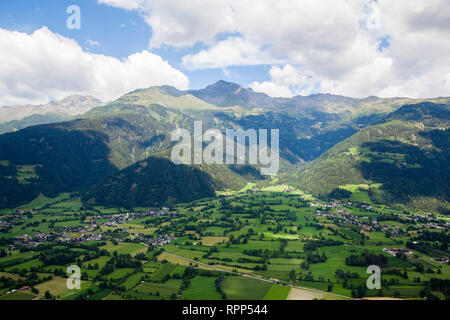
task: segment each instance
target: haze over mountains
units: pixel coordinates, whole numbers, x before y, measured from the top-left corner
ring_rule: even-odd
[[[90,110],[94,107],[102,105],[102,101],[90,96],[73,95],[59,101],[53,101],[46,104],[40,105],[8,106],[0,108],[0,133],[4,133],[19,130],[31,125],[43,124],[60,121],[68,120],[76,116],[82,115]]]
[[[144,205],[171,203],[189,200],[210,194],[212,190],[243,187],[249,180],[260,179],[254,166],[201,165],[195,169],[184,167],[177,168],[161,160],[169,158],[171,146],[170,135],[175,128],[193,129],[194,120],[202,120],[204,129],[215,128],[222,130],[232,128],[253,129],[280,129],[280,151],[282,167],[279,178],[316,195],[328,196],[351,184],[368,184],[371,201],[441,210],[447,210],[449,200],[448,158],[449,98],[423,99],[418,100],[405,98],[384,99],[375,97],[360,99],[324,94],[286,98],[273,98],[232,83],[220,81],[202,90],[181,91],[169,86],[155,87],[133,91],[117,100],[102,106],[98,99],[81,97],[66,99],[65,103],[32,109],[17,116],[22,119],[36,110],[50,110],[46,115],[66,112],[67,116],[77,116],[76,120],[35,126],[0,136],[0,207],[13,207],[31,200],[41,193],[50,196],[63,192],[81,192],[85,201],[107,205],[136,206],[141,200]],[[190,182],[184,189],[177,186],[181,175]],[[410,187],[413,182],[424,186]],[[145,168],[140,167],[139,163],[146,163]],[[440,186],[431,188],[434,182]],[[396,178],[391,180],[393,171]]]

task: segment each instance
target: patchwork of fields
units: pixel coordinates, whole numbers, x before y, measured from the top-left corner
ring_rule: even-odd
[[[256,192],[231,192],[214,199],[205,199],[169,208],[173,214],[146,215],[147,208],[136,208],[141,214],[132,219],[124,208],[86,207],[77,199],[65,194],[53,199],[40,197],[31,203],[9,212],[2,211],[0,219],[11,222],[11,227],[0,232],[0,300],[60,299],[150,300],[171,299],[200,300],[307,300],[317,299],[336,300],[357,298],[448,299],[448,285],[450,278],[450,267],[448,263],[448,231],[445,217],[428,218],[421,213],[401,212],[366,202],[363,189],[347,186],[348,190],[355,193],[351,203],[321,201],[294,191],[288,192],[282,187],[274,187]],[[365,285],[368,277],[367,267],[373,264],[381,265],[381,290],[368,290]],[[71,265],[81,267],[81,290],[68,290],[66,268]],[[395,256],[387,252],[393,248],[402,249]]]

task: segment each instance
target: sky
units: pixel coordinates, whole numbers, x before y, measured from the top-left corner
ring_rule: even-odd
[[[323,92],[361,98],[369,96],[427,98],[450,95],[450,7],[447,0],[187,0],[0,0],[0,106],[43,103],[73,94],[92,95],[107,102],[136,89],[159,85],[171,85],[183,90],[203,88],[219,80],[231,81],[275,97],[289,97]]]

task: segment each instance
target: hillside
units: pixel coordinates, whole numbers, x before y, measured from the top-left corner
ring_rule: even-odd
[[[450,193],[450,170],[450,129],[450,112],[449,105],[442,105],[430,103],[422,103],[414,105],[406,105],[388,116],[383,123],[362,130],[350,138],[338,144],[329,151],[300,171],[297,177],[293,179],[299,187],[314,194],[329,195],[337,188],[353,190],[366,192],[372,202],[400,204],[426,209],[445,210],[449,209]]]
[[[255,92],[251,89],[246,89],[237,84],[224,81],[218,81],[218,82],[204,89],[187,91],[192,95],[197,97],[202,100],[215,105],[223,107],[227,107],[240,106],[249,110],[257,108],[268,109],[274,110],[277,105],[277,99],[272,98],[265,94]]]
[[[97,108],[83,118],[74,121],[30,127],[20,131],[0,136],[0,159],[2,164],[0,172],[1,185],[0,190],[0,207],[15,207],[29,201],[41,193],[47,196],[54,196],[61,192],[70,192],[88,189],[109,175],[170,148],[170,132],[178,127],[192,128],[194,119],[176,110],[171,110],[159,105],[146,106],[117,104],[106,107]],[[211,175],[217,188],[238,188],[245,185],[245,180],[225,165],[213,167],[205,166],[201,169]]]
[[[13,207],[31,200],[41,193],[50,196],[55,196],[60,193],[72,191],[86,187],[117,170],[108,160],[109,149],[107,145],[108,137],[102,133],[90,130],[71,130],[64,128],[64,124],[31,127],[14,133],[5,134],[0,136],[0,207]]]
[[[141,206],[149,207],[154,206],[159,206],[192,201],[200,198],[213,197],[217,186],[214,180],[207,174],[196,168],[182,165],[178,166],[173,164],[170,160],[161,158],[149,158],[125,169],[116,175],[107,178],[95,186],[83,196],[83,200],[88,203],[93,203],[108,206],[113,206],[131,208]]]
[[[28,127],[36,125],[47,124],[65,121],[71,118],[68,116],[56,114],[47,114],[43,115],[37,114],[25,117],[21,120],[14,120],[3,123],[0,123],[0,134],[6,134],[4,133],[14,132]]]
[[[123,104],[123,103],[127,104],[150,105],[155,104],[162,105],[170,109],[185,110],[221,110],[217,106],[208,103],[186,92],[181,91],[169,86],[164,86],[160,87],[153,87],[146,89],[137,90],[127,94],[109,105]]]
[[[366,142],[379,142],[374,137],[385,138],[403,131],[406,140],[412,133],[418,140],[429,141],[423,145],[430,144],[429,139],[418,134],[422,131],[443,128],[434,122],[437,117],[446,122],[442,117],[444,110],[435,110],[435,104],[430,104],[432,109],[421,112],[404,107],[388,116],[388,113],[376,113],[354,118],[345,113],[333,113],[320,106],[305,108],[299,104],[296,112],[271,110],[271,103],[294,102],[301,98],[285,99],[275,99],[255,93],[268,108],[260,110],[231,107],[236,101],[225,103],[223,99],[230,94],[250,98],[241,102],[257,101],[252,98],[254,93],[234,84],[220,82],[201,91],[189,93],[167,86],[136,90],[109,104],[92,109],[75,120],[53,124],[35,126],[0,136],[0,174],[3,184],[0,188],[1,206],[14,207],[41,193],[48,196],[63,192],[88,190],[109,176],[154,156],[169,158],[173,144],[170,139],[172,130],[184,128],[192,132],[194,121],[203,120],[203,129],[217,128],[223,132],[229,128],[254,129],[280,129],[281,172],[288,172],[290,179],[296,176],[290,174],[292,168],[322,157],[308,166],[295,182],[310,192],[327,194],[343,184],[366,183],[376,174],[367,169],[363,173],[358,160],[369,146],[361,146]],[[208,166],[204,165],[197,168],[212,178],[214,189],[241,188],[250,179],[259,179],[256,167],[229,167],[225,165]],[[348,108],[359,108],[351,103],[356,99],[326,95],[316,95],[308,98],[311,104],[336,99],[336,103],[345,103]],[[413,125],[410,116],[422,120]],[[344,177],[335,170],[346,172]],[[365,100],[378,101],[378,97]],[[310,173],[316,180],[309,179]],[[214,100],[218,105],[210,104]]]

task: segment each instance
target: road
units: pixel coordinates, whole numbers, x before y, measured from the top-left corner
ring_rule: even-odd
[[[236,272],[234,272],[217,267],[206,264],[190,259],[171,253],[164,251],[166,254],[185,260],[194,264],[200,265],[217,271],[233,274],[237,274],[241,276],[261,281],[267,282],[273,284],[278,284],[278,282],[272,280],[261,278],[247,274]],[[304,290],[317,293],[324,294],[341,298],[355,300],[357,300],[352,298],[345,296],[333,293],[323,291],[311,288],[304,287],[292,285],[285,285],[287,286],[296,289]]]

